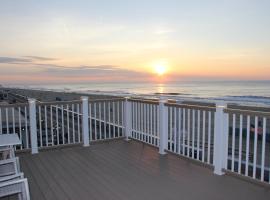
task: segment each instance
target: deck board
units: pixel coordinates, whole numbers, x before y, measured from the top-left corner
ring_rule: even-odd
[[[244,181],[240,179],[226,175],[222,176],[216,176],[210,169],[200,166],[171,154],[164,156],[160,156],[156,148],[134,141],[127,142],[119,140],[102,143],[98,143],[94,144],[89,147],[82,147],[78,146],[74,147],[43,151],[36,155],[26,154],[19,154],[22,170],[29,181],[30,187],[31,199],[45,200],[78,199],[84,200],[89,199],[99,200],[108,199],[112,200],[127,199],[133,200],[138,199],[179,199],[192,200],[205,199],[209,200],[214,199],[225,200],[243,199],[247,200],[252,199],[258,199],[262,200],[270,198],[270,189]]]

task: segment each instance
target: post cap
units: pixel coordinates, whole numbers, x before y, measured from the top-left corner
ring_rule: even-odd
[[[86,100],[86,101],[90,98],[87,96],[81,96],[81,100]]]
[[[28,102],[31,103],[35,103],[36,101],[36,99],[32,98],[28,98]]]
[[[168,100],[168,98],[164,96],[160,96],[159,98],[159,102],[162,103],[166,103]]]
[[[223,100],[218,101],[216,103],[216,107],[221,108],[226,108],[227,107],[227,103]]]

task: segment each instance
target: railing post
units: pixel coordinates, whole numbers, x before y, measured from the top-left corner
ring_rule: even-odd
[[[132,126],[131,128],[132,124],[132,113],[131,102],[129,101],[129,97],[126,97],[125,100],[124,115],[124,119],[125,135],[125,140],[128,141],[129,141],[129,137],[131,136]]]
[[[30,126],[31,142],[31,150],[32,154],[34,154],[38,153],[37,136],[37,131],[36,114],[36,100],[31,98],[28,99],[29,106],[29,110]]]
[[[81,96],[82,104],[82,132],[83,142],[83,146],[85,147],[89,146],[89,116],[88,106],[89,104],[88,98],[87,96],[83,96],[82,98]]]
[[[216,103],[215,121],[214,128],[214,152],[213,159],[214,169],[214,173],[218,175],[222,175],[224,174],[223,169],[227,167],[225,165],[226,163],[227,155],[227,150],[228,136],[227,138],[228,130],[228,114],[224,113],[224,109],[228,107],[224,101],[221,101]]]
[[[159,103],[159,117],[158,121],[159,125],[159,131],[160,141],[159,150],[159,154],[163,155],[166,154],[165,150],[167,149],[168,141],[168,107],[164,105],[167,101],[168,100],[164,98],[160,98]]]

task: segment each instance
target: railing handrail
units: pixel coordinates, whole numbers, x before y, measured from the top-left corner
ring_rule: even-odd
[[[58,104],[62,105],[71,104],[77,103],[81,103],[83,101],[79,100],[74,100],[72,101],[59,101],[45,102],[37,102],[36,105],[60,105]]]
[[[20,107],[24,107],[30,105],[27,103],[18,103],[14,104],[0,104],[0,108],[5,108]]]
[[[125,101],[125,98],[123,97],[117,97],[119,98],[114,98],[100,99],[90,99],[87,101],[92,102],[110,102],[121,101]]]
[[[129,98],[128,101],[136,102],[145,103],[158,105],[159,103],[159,99],[150,99],[136,98]]]
[[[242,114],[255,116],[259,115],[265,117],[270,117],[270,112],[260,111],[246,110],[242,109],[228,108],[226,109],[224,109],[225,114],[226,113],[235,114]]]
[[[216,110],[216,107],[210,106],[197,105],[193,104],[177,103],[172,103],[169,102],[165,103],[165,106],[174,107],[186,108],[191,109],[197,109],[201,110],[214,111]]]

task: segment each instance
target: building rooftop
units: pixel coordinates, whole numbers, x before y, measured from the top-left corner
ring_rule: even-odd
[[[211,169],[197,164],[192,161],[180,157],[170,153],[166,155],[160,155],[157,148],[133,140],[128,142],[121,140],[113,140],[108,142],[95,143],[88,147],[75,146],[64,148],[59,148],[42,151],[38,154],[33,155],[26,153],[19,154],[22,171],[28,179],[30,187],[31,199],[45,200],[70,199],[98,199],[102,200],[107,199],[128,200],[137,199],[183,199],[188,200],[217,199],[221,200],[258,199],[262,200],[270,198],[270,189],[235,177],[226,175],[222,176],[214,175]]]

